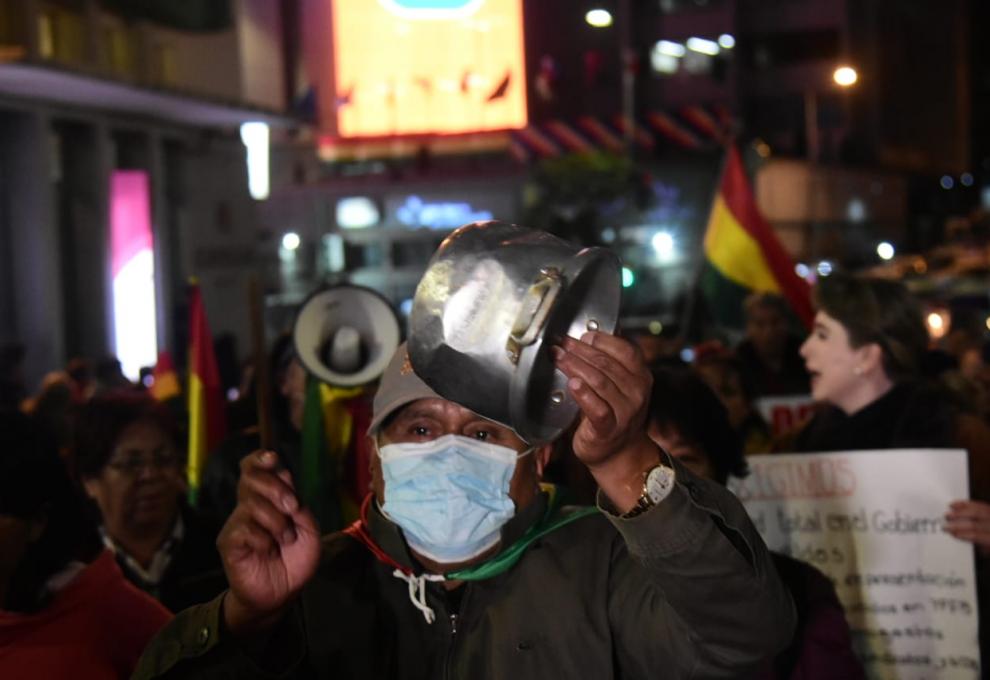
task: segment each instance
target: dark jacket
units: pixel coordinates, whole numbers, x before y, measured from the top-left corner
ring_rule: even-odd
[[[848,415],[834,406],[821,405],[811,419],[798,428],[778,438],[773,445],[774,452],[789,453],[906,448],[961,448],[967,450],[971,498],[990,502],[990,427],[978,417],[959,411],[941,388],[920,381],[899,383],[881,397],[853,414]]]
[[[793,450],[797,452],[807,452],[929,447],[933,448],[954,447],[954,411],[946,398],[936,389],[920,383],[902,383],[896,385],[885,394],[850,416],[834,406],[822,406],[811,419],[797,434]]]
[[[797,625],[793,641],[784,651],[777,656],[764,672],[756,676],[760,680],[860,680],[865,678],[865,671],[853,650],[850,628],[832,582],[820,571],[811,565],[779,553],[772,553],[773,561],[782,580],[794,599],[797,613]]]
[[[676,463],[678,481],[672,494],[659,505],[633,519],[622,519],[601,512],[581,518],[538,539],[510,570],[486,580],[469,581],[450,593],[433,582],[427,585],[426,601],[437,617],[431,625],[410,601],[409,586],[352,537],[338,533],[325,538],[320,568],[290,611],[264,643],[243,647],[225,636],[218,622],[222,598],[181,613],[146,651],[134,678],[266,677],[360,679],[501,678],[516,680],[559,678],[738,678],[789,643],[794,625],[793,604],[776,573],[767,550],[739,502],[720,485],[697,479]],[[369,530],[381,547],[398,563],[414,565],[398,528],[374,510],[369,517]],[[544,513],[544,496],[513,518],[503,529],[503,545],[509,544]],[[273,674],[263,675],[261,663]]]
[[[210,522],[185,506],[182,510],[184,535],[174,548],[173,557],[158,584],[149,584],[130,568],[124,559],[118,555],[117,561],[127,580],[159,601],[173,613],[213,597],[225,590],[227,584],[216,543],[217,531]]]

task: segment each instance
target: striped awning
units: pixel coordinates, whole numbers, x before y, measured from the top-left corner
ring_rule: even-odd
[[[675,112],[663,111],[651,111],[641,118],[631,121],[621,114],[605,117],[583,116],[574,120],[555,120],[513,131],[510,136],[509,151],[522,163],[574,153],[597,151],[621,152],[625,148],[626,138],[629,133],[637,149],[644,153],[651,153],[666,147],[701,151],[721,146],[729,139],[736,128],[736,120],[724,106],[709,107],[697,105],[683,108]]]

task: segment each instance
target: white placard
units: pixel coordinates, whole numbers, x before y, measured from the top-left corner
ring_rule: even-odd
[[[906,680],[974,680],[979,677],[978,623],[973,546],[943,532],[943,518],[951,501],[968,498],[966,451],[946,449],[896,450],[754,456],[748,458],[751,474],[744,480],[731,479],[729,486],[743,502],[770,548],[810,563],[829,576],[846,611],[856,650],[870,678]]]
[[[813,410],[815,405],[811,395],[803,394],[798,395],[763,397],[754,401],[757,410],[770,428],[773,436],[778,436],[801,425]]]

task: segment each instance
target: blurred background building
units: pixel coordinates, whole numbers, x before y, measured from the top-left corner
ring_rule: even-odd
[[[376,288],[405,311],[429,255],[452,228],[478,218],[515,221],[581,242],[613,246],[626,264],[625,316],[671,323],[685,313],[726,140],[736,139],[750,167],[760,207],[806,274],[896,262],[905,274],[927,273],[915,259],[959,233],[976,234],[990,206],[990,137],[981,122],[990,114],[990,48],[973,37],[990,24],[986,3],[949,0],[499,0],[434,2],[406,0],[0,0],[0,339],[26,343],[29,383],[70,356],[118,354],[132,376],[164,347],[181,356],[185,341],[185,284],[198,277],[214,334],[228,336],[246,355],[249,333],[247,279],[256,274],[263,284],[270,333],[288,326],[297,303],[319,286],[344,280]]]
[[[278,2],[220,2],[32,1],[10,0],[0,3],[0,276],[0,312],[6,337],[27,344],[26,370],[33,378],[72,355],[99,357],[116,352],[133,378],[139,366],[155,363],[155,347],[182,347],[177,343],[186,276],[198,274],[210,291],[211,315],[217,328],[243,336],[248,332],[241,291],[244,275],[252,269],[257,238],[256,207],[249,194],[239,125],[246,120],[264,121],[276,128],[297,124],[286,115],[280,7]]]

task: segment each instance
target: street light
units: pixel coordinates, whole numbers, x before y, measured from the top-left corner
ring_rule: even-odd
[[[281,243],[282,248],[288,251],[294,251],[299,248],[301,241],[300,236],[295,232],[290,232],[284,233]]]
[[[878,243],[876,250],[877,253],[880,258],[886,261],[892,259],[895,253],[895,249],[893,245],[886,241]]]
[[[858,72],[852,67],[845,65],[844,66],[837,67],[833,73],[833,79],[836,84],[842,87],[849,87],[855,84],[858,79]]]
[[[586,22],[593,27],[599,28],[603,28],[611,26],[613,21],[611,13],[604,9],[597,8],[591,10],[586,13],[585,18]]]

